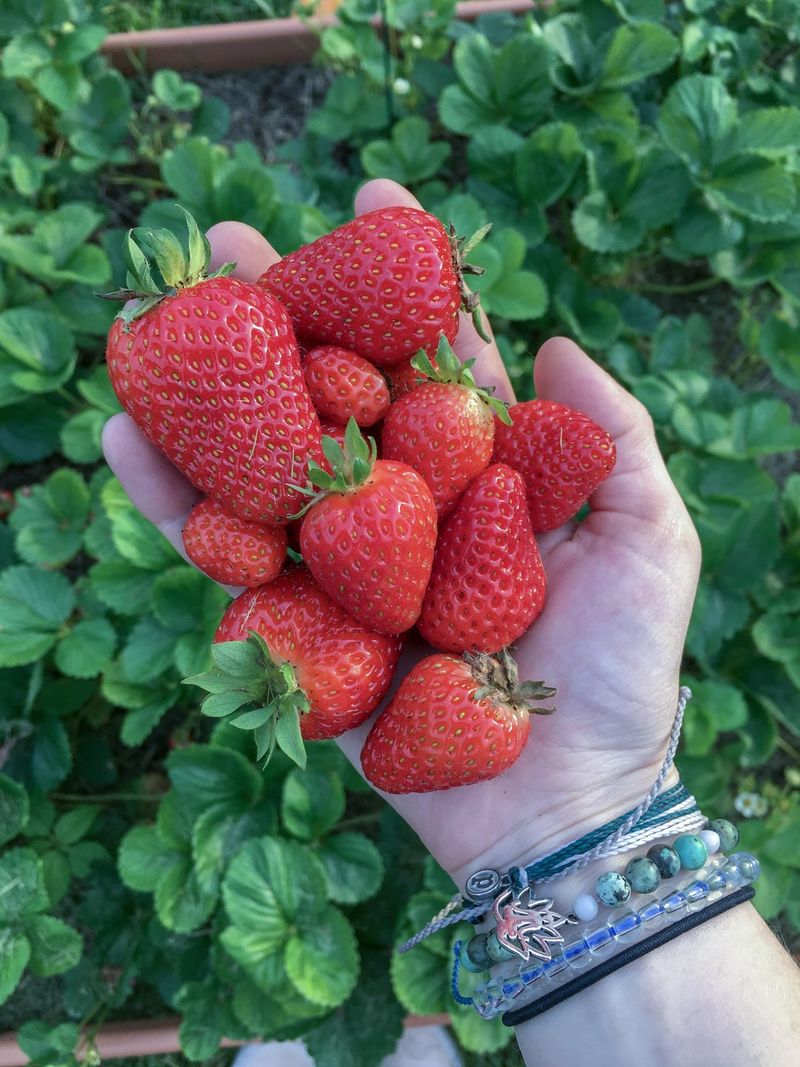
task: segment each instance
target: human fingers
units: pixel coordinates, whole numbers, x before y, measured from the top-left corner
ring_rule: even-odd
[[[103,430],[103,447],[107,461],[135,505],[160,531],[185,558],[182,530],[191,509],[202,495],[142,434],[126,414],[113,415]],[[280,258],[266,239],[254,228],[238,222],[221,222],[211,227],[206,234],[211,247],[211,270],[227,262],[235,262],[234,275],[246,281],[255,281],[271,263]]]
[[[108,465],[117,477],[134,505],[167,539],[180,554],[187,558],[183,545],[182,530],[189,513],[202,495],[142,434],[126,413],[113,415],[103,427],[102,446]]]
[[[673,534],[693,539],[693,528],[683,503],[668,473],[658,447],[651,417],[645,407],[568,338],[556,337],[547,341],[538,352],[533,370],[538,398],[563,403],[587,415],[611,434],[615,441],[617,458],[614,470],[601,484],[591,498],[590,528],[603,533],[602,525],[607,517],[622,517],[629,523],[633,520],[670,528]]]
[[[514,394],[504,364],[494,341],[486,342],[477,333],[469,316],[461,312],[458,333],[453,347],[461,360],[475,359],[473,373],[477,382],[485,388],[494,388],[496,397],[513,404]],[[359,215],[382,208],[399,206],[422,208],[416,198],[404,187],[388,179],[376,179],[366,183],[357,192],[355,200],[355,214]],[[481,312],[483,327],[488,337],[492,336],[487,317]]]
[[[233,276],[247,282],[256,282],[261,275],[270,266],[281,258],[264,236],[252,227],[243,223],[234,221],[226,221],[215,224],[205,233],[211,246],[210,271],[215,271],[228,262],[236,263]]]

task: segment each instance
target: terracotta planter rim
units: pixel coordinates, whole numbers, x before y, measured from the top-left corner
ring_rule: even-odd
[[[126,74],[133,73],[138,67],[131,57],[138,56],[142,67],[149,71],[167,68],[183,71],[221,72],[309,61],[318,49],[320,31],[337,23],[335,16],[323,16],[304,20],[294,17],[109,34],[101,48],[111,64]],[[523,14],[534,10],[538,5],[531,0],[465,0],[456,7],[456,18],[471,21],[484,14],[497,13]],[[381,21],[375,18],[372,25],[379,26]]]
[[[111,1022],[102,1027],[96,1035],[95,1046],[102,1060],[164,1054],[180,1051],[178,1032],[181,1020],[179,1016],[170,1016],[158,1019],[143,1019]],[[18,1044],[16,1032],[0,1034],[0,1067],[23,1067],[30,1061]],[[448,1025],[450,1016],[444,1014],[427,1016],[407,1016],[403,1023],[407,1028],[431,1025]],[[258,1043],[258,1039],[248,1042],[223,1039],[220,1047],[226,1048]]]

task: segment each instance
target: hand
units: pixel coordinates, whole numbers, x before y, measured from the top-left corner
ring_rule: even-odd
[[[541,536],[539,543],[548,579],[548,597],[544,612],[514,650],[523,679],[542,679],[557,688],[556,715],[534,719],[528,746],[513,768],[494,780],[447,791],[388,798],[458,883],[480,866],[504,867],[553,849],[638,803],[655,779],[664,754],[677,703],[679,668],[699,571],[699,541],[684,506],[663,464],[647,410],[566,338],[546,341],[536,357],[534,372],[537,397],[562,402],[587,414],[614,437],[618,453],[615,470],[593,495],[588,519]],[[106,425],[103,441],[107,460],[137,507],[182,552],[181,530],[199,493],[146,441],[126,415],[116,415]],[[262,236],[242,223],[219,223],[209,231],[214,267],[229,260],[237,262],[236,276],[253,282],[278,256]],[[474,377],[504,400],[514,399],[497,347],[481,340],[465,317],[454,346],[461,359],[476,358]],[[356,214],[396,204],[418,206],[412,195],[391,181],[368,182],[356,197]],[[339,738],[342,749],[357,766],[368,724]]]

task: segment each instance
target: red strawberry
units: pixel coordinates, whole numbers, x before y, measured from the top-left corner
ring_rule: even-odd
[[[530,712],[551,710],[532,707],[532,701],[551,696],[555,691],[536,681],[519,684],[516,665],[507,652],[500,657],[478,656],[466,660],[445,653],[429,656],[414,667],[372,727],[360,756],[365,777],[376,787],[392,794],[434,791],[490,779],[508,769],[521,754],[530,732]]]
[[[406,363],[394,365],[383,372],[388,384],[392,401],[395,402],[407,393],[426,383],[431,380],[426,375],[415,367],[411,359]],[[434,370],[438,370],[436,360],[432,358],[431,363]]]
[[[345,437],[345,426],[322,418],[321,421],[321,429],[322,435],[332,437],[342,447],[344,447]]]
[[[418,618],[431,569],[437,533],[435,505],[425,481],[407,465],[375,459],[374,441],[370,450],[353,419],[348,424],[344,451],[330,438],[323,443],[333,474],[311,464],[310,479],[319,492],[303,521],[300,537],[302,557],[321,587],[360,622],[381,633],[398,634],[410,628]]]
[[[292,664],[296,677],[296,682],[308,698],[310,708],[300,719],[301,735],[307,740],[336,737],[366,720],[387,692],[402,645],[398,637],[376,634],[360,624],[331,600],[317,585],[306,569],[298,567],[286,571],[268,585],[244,593],[229,605],[215,636],[215,643],[244,640],[251,630],[262,637],[274,661]],[[267,666],[267,679],[261,663],[262,704],[275,671]]]
[[[319,343],[342,345],[380,366],[405,362],[420,348],[433,355],[441,332],[451,341],[457,332],[459,308],[476,314],[478,298],[463,286],[464,273],[481,274],[483,270],[464,263],[464,258],[484,234],[485,229],[466,242],[458,241],[434,216],[413,207],[391,207],[369,212],[290,254],[268,268],[259,281],[288,308],[299,337]]]
[[[202,571],[217,582],[252,587],[272,581],[279,573],[286,557],[287,535],[285,528],[244,520],[228,514],[217,501],[205,499],[194,507],[183,529],[183,541],[189,559]]]
[[[127,244],[129,288],[111,296],[121,298],[139,297],[138,305],[128,306],[113,323],[108,339],[107,358],[112,385],[123,406],[148,439],[178,467],[193,484],[240,518],[283,524],[302,504],[296,484],[304,484],[309,459],[321,460],[320,425],[306,388],[290,318],[278,302],[267,290],[226,276],[232,264],[208,277],[209,245],[188,214],[189,257],[169,230],[148,231],[146,249],[156,261],[165,281],[163,290],[154,283],[147,257],[129,233]]]
[[[481,473],[464,492],[449,518],[440,527],[432,572],[417,625],[422,636],[437,649],[453,652],[497,652],[521,637],[544,607],[546,578],[531,527],[522,477],[505,465],[494,464]]]
[[[536,400],[517,404],[510,410],[512,425],[496,423],[493,461],[507,464],[523,475],[533,530],[537,533],[557,528],[574,516],[583,504],[613,469],[617,457],[614,442],[609,434],[585,415],[559,403]]]
[[[469,484],[490,463],[495,433],[495,414],[508,420],[506,406],[477,387],[470,369],[474,361],[460,362],[446,341],[442,340],[437,353],[438,371],[434,371],[423,352],[413,360],[432,380],[408,393],[390,407],[382,428],[382,458],[407,463],[422,475],[432,491],[440,519],[446,515]]]
[[[389,389],[384,378],[374,365],[352,352],[336,346],[317,346],[309,351],[304,361],[304,374],[309,393],[316,409],[320,416],[344,425],[353,416],[360,427],[369,427],[383,418],[390,405]]]

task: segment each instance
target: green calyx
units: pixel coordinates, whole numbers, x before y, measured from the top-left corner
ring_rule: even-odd
[[[245,640],[217,643],[211,649],[213,667],[209,671],[184,679],[182,684],[193,685],[207,691],[200,710],[209,717],[226,720],[228,724],[239,729],[252,730],[257,750],[257,759],[266,765],[277,747],[302,768],[306,766],[306,754],[300,730],[300,716],[309,710],[310,704],[305,692],[298,686],[295,670],[290,663],[276,661],[262,637],[253,631]]]
[[[298,491],[311,498],[308,502],[292,519],[300,518],[316,503],[328,495],[346,493],[364,483],[372,472],[377,455],[377,446],[373,437],[363,438],[355,418],[350,417],[346,428],[344,448],[333,438],[323,434],[322,441],[323,452],[331,467],[330,472],[321,467],[313,460],[309,462],[309,479],[311,487],[295,487]]]
[[[517,663],[506,648],[493,655],[483,653],[465,653],[463,659],[469,666],[478,685],[475,695],[476,699],[490,698],[494,703],[511,706],[514,710],[537,714],[549,715],[555,711],[555,707],[542,707],[535,702],[553,697],[557,689],[545,685],[543,681],[525,681],[520,684]]]
[[[167,297],[210,278],[226,276],[234,269],[235,263],[227,263],[209,275],[210,246],[206,237],[200,231],[194,218],[184,209],[180,208],[185,218],[188,238],[186,248],[171,230],[141,228],[128,230],[124,245],[124,255],[127,268],[125,288],[103,295],[103,299],[128,301],[137,300],[137,304],[123,308],[117,316],[127,325],[150,310]]]
[[[484,268],[465,262],[468,256],[491,229],[491,224],[484,225],[469,238],[458,238],[454,225],[450,223],[447,230],[451,247],[453,263],[459,282],[462,309],[472,317],[472,321],[478,335],[489,344],[491,339],[486,333],[482,322],[479,304],[479,293],[470,291],[464,280],[465,275],[479,276],[485,273]]]
[[[492,395],[493,389],[487,389],[477,385],[471,370],[476,361],[473,359],[462,362],[457,357],[447,339],[441,334],[436,356],[436,368],[431,362],[426,353],[422,350],[411,359],[411,365],[432,381],[447,384],[456,384],[475,392],[487,407],[506,425],[511,425],[512,421],[507,404]]]

